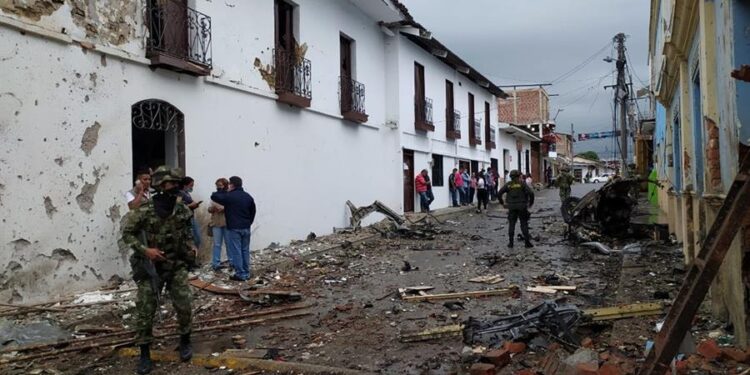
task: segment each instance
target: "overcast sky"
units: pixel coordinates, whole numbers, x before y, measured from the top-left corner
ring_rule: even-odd
[[[547,87],[548,93],[561,95],[551,98],[550,116],[554,117],[558,109],[563,109],[556,118],[557,131],[569,133],[571,123],[575,124],[575,133],[612,130],[612,91],[602,87],[613,83],[615,65],[601,60],[607,56],[616,57],[611,39],[620,31],[627,35],[626,45],[635,89],[648,83],[647,55],[648,49],[649,0],[401,0],[410,10],[415,19],[432,32],[434,36],[479,71],[499,85],[555,82],[553,86]],[[595,150],[603,157],[611,156],[612,144],[610,140],[579,142],[575,145],[576,152]],[[587,60],[591,61],[572,76],[563,76]]]

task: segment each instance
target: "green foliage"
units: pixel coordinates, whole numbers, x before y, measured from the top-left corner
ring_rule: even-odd
[[[598,161],[600,160],[598,155],[596,152],[592,151],[587,151],[576,155],[576,156],[590,160]]]

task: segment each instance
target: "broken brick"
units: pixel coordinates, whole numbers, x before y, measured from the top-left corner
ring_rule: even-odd
[[[609,360],[610,358],[610,353],[605,351],[606,352],[603,352],[599,353],[599,360],[603,362],[605,362]]]
[[[576,374],[581,375],[597,375],[598,373],[599,367],[597,363],[591,362],[588,362],[584,363],[580,363],[576,365]]]
[[[745,352],[735,348],[722,348],[721,351],[722,357],[741,363],[744,363],[747,359],[747,355]]]
[[[471,366],[470,371],[470,375],[496,375],[496,368],[494,365],[485,363],[476,363]]]
[[[697,348],[697,352],[707,360],[712,361],[717,359],[721,356],[722,352],[715,340],[709,339],[699,344]]]
[[[675,364],[675,368],[677,375],[685,375],[689,373],[689,364],[687,360],[680,360],[682,361],[677,361]]]
[[[511,358],[510,357],[510,353],[506,348],[500,349],[492,350],[484,354],[483,356],[485,360],[491,363],[499,368],[503,367],[510,363]]]
[[[593,348],[593,340],[589,337],[585,337],[581,342],[581,346],[587,348]]]
[[[555,343],[550,344],[547,349],[550,351],[555,351],[561,348],[561,345],[559,343],[555,342]]]
[[[526,350],[527,346],[525,343],[521,342],[511,342],[507,341],[506,343],[505,341],[504,348],[506,349],[511,353],[515,354],[522,353]]]
[[[622,373],[619,368],[619,367],[614,365],[614,364],[609,363],[605,363],[598,369],[597,374],[600,375],[621,375]]]

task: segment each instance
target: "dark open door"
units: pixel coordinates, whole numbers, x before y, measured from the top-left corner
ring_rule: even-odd
[[[446,126],[446,134],[450,137],[455,129],[454,112],[454,95],[453,82],[446,80],[446,124],[449,126]]]
[[[187,0],[150,0],[152,12],[150,21],[153,43],[158,49],[170,55],[181,58],[189,56],[188,33],[188,15]]]
[[[352,63],[351,40],[342,35],[340,37],[340,69],[341,91],[341,106],[342,112],[349,111],[352,109],[352,86],[351,82],[352,76]]]
[[[414,212],[415,188],[414,158],[414,154],[412,150],[403,149],[403,174],[404,196],[404,212]]]
[[[418,63],[415,62],[414,67],[415,100],[415,117],[418,122],[425,122],[425,94],[424,71],[424,67]]]

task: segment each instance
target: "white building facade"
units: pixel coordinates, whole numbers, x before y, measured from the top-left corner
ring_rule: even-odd
[[[496,95],[503,93],[465,63],[453,67],[415,42],[426,35],[399,2],[360,0],[237,1],[179,0],[147,0],[114,5],[101,2],[81,7],[78,1],[69,0],[49,7],[44,0],[0,5],[0,69],[3,73],[0,94],[0,206],[3,214],[0,238],[0,301],[29,302],[101,285],[114,276],[129,277],[128,254],[117,247],[121,219],[128,209],[123,194],[132,187],[135,169],[166,164],[182,167],[196,182],[194,199],[208,201],[216,179],[236,175],[245,179],[245,189],[255,197],[259,210],[252,231],[252,248],[262,248],[273,242],[285,243],[310,233],[325,234],[348,223],[347,199],[360,206],[378,200],[402,212],[411,209],[405,189],[404,155],[414,155],[409,181],[423,168],[430,170],[441,155],[444,185],[436,188],[436,208],[448,206],[447,175],[460,160],[486,169],[502,152],[469,143],[468,93],[474,94],[474,119],[479,120],[482,140],[501,138],[485,119],[495,118]],[[432,100],[434,131],[415,130],[415,103],[415,62],[424,67],[424,95]],[[446,79],[453,83],[455,109],[460,112],[460,140],[446,138]],[[200,223],[207,222],[206,204],[195,211]],[[210,238],[203,236],[202,253],[210,252]],[[460,62],[450,51],[446,56]]]

